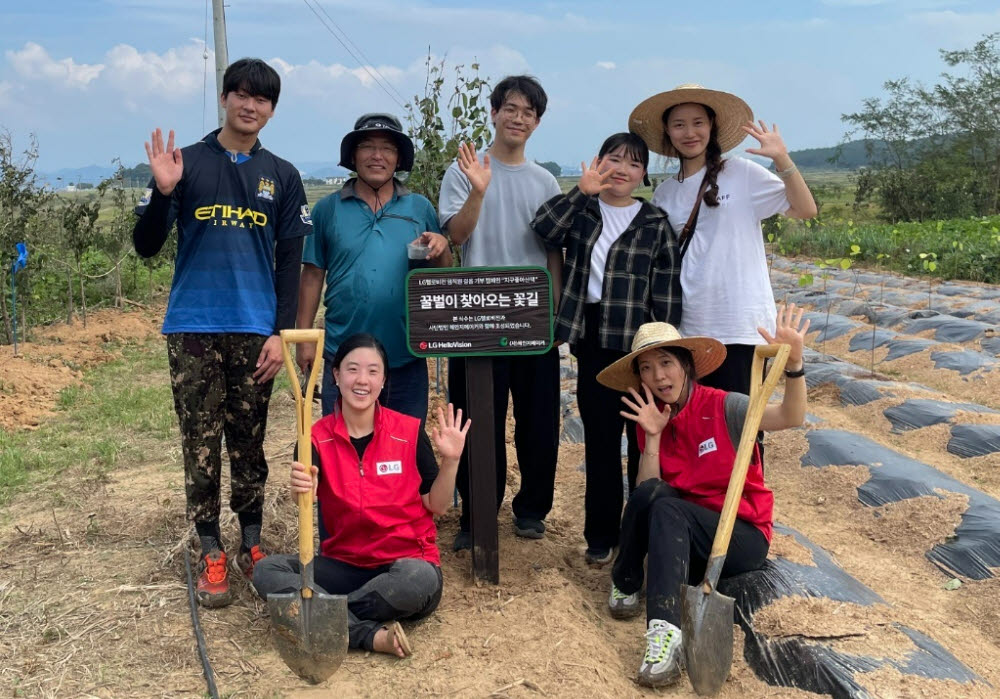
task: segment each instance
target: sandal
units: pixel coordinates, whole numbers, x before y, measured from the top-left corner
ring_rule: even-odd
[[[390,643],[394,648],[397,640],[403,652],[405,657],[412,655],[413,650],[400,624],[395,621],[382,627],[388,631],[387,639]]]

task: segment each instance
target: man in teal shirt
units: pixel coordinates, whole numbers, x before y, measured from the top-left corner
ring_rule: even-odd
[[[409,171],[413,164],[414,146],[395,117],[388,114],[365,114],[358,119],[353,130],[342,139],[340,165],[358,173],[341,188],[318,202],[312,212],[314,235],[308,239],[303,254],[297,321],[297,328],[313,328],[324,280],[326,284],[324,359],[328,367],[341,342],[356,332],[367,332],[378,338],[386,348],[390,370],[378,401],[386,407],[425,420],[427,407],[428,379],[426,360],[414,358],[407,349],[405,322],[405,277],[412,264],[427,264],[409,260],[408,244],[427,246],[427,262],[439,267],[451,266],[452,258],[447,239],[441,233],[435,208],[425,197],[410,192],[394,175],[398,171]],[[324,370],[322,389],[323,415],[332,412],[339,394],[330,370]],[[301,343],[297,345],[297,362],[305,373],[316,359],[315,345]]]

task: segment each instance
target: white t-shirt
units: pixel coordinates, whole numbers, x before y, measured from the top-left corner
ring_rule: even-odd
[[[725,344],[764,344],[757,330],[758,325],[774,333],[776,317],[775,304],[768,273],[761,220],[790,209],[783,181],[765,168],[747,159],[737,157],[727,159],[717,181],[719,188],[718,207],[710,207],[702,202],[696,227],[681,265],[681,278],[683,310],[680,331],[682,335],[713,337]],[[666,210],[673,230],[679,235],[690,214],[705,171],[704,167],[681,182],[672,177],[657,187],[651,202]]]
[[[595,303],[600,301],[603,295],[603,282],[608,252],[613,243],[619,238],[635,217],[641,206],[641,201],[635,201],[630,205],[622,207],[610,205],[599,199],[599,203],[602,220],[602,229],[599,237],[592,249],[590,261],[590,273],[588,283],[586,299],[586,303]]]
[[[552,174],[534,162],[528,161],[518,165],[507,165],[494,158],[491,161],[491,179],[485,194],[477,224],[469,238],[462,246],[462,265],[466,267],[489,266],[522,266],[526,265],[546,267],[547,255],[545,247],[541,240],[531,229],[530,224],[542,204],[560,193],[559,185]],[[451,218],[460,211],[471,191],[471,184],[454,161],[447,170],[442,181],[439,200],[439,211],[442,228],[446,229]]]

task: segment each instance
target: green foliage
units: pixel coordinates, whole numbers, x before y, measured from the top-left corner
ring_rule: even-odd
[[[556,178],[560,177],[562,174],[561,166],[556,163],[552,161],[542,162],[536,161],[537,164],[551,173]]]
[[[463,65],[455,65],[452,77],[455,84],[446,100],[446,68],[444,58],[437,63],[429,53],[426,62],[427,72],[423,96],[416,95],[407,107],[410,135],[415,144],[416,152],[414,165],[406,181],[410,189],[423,195],[436,205],[439,195],[441,181],[447,169],[457,156],[459,143],[471,143],[478,152],[489,143],[490,129],[489,82],[479,75],[479,63],[470,64],[471,75],[466,74]]]
[[[19,242],[27,242],[30,238],[30,233],[38,224],[39,217],[51,195],[38,183],[34,168],[38,155],[38,144],[33,135],[29,138],[29,144],[19,158],[15,152],[12,135],[3,130],[0,134],[0,289],[9,289],[11,264],[16,254],[15,245]],[[7,295],[0,292],[0,314],[2,318],[4,335],[8,338],[13,334]],[[24,276],[22,271],[18,277],[19,283]]]
[[[787,254],[828,257],[847,249],[854,260],[887,267],[903,273],[924,273],[947,279],[961,279],[1000,284],[1000,216],[991,216],[893,224],[869,224],[855,225],[850,221],[820,225],[787,227],[782,236],[782,244]]]
[[[965,75],[943,73],[940,83],[928,88],[904,78],[885,82],[886,97],[866,99],[860,111],[841,117],[852,127],[847,136],[863,134],[871,166],[859,172],[856,195],[857,202],[876,201],[888,221],[921,221],[934,218],[953,218],[1000,213],[1000,111],[995,107],[1000,101],[1000,33],[987,35],[968,50],[940,52],[949,68],[963,67]]]
[[[127,187],[126,171],[120,164],[115,175],[88,192],[54,194],[38,184],[34,170],[39,148],[33,137],[22,154],[15,153],[10,133],[0,132],[0,288],[10,289],[9,272],[16,242],[26,241],[29,251],[29,264],[17,276],[19,335],[26,340],[31,326],[63,318],[72,319],[75,301],[79,300],[82,308],[120,303],[126,297],[151,299],[170,283],[176,236],[170,236],[161,254],[143,262],[130,253],[136,191]],[[9,292],[0,294],[0,342],[10,342]]]
[[[8,500],[15,491],[46,475],[73,469],[98,477],[123,460],[147,458],[149,453],[139,445],[143,439],[165,440],[174,438],[175,422],[168,381],[162,380],[149,381],[150,374],[166,374],[166,358],[160,343],[155,342],[142,346],[125,347],[122,359],[99,366],[85,374],[83,386],[66,388],[60,395],[57,405],[58,415],[37,430],[8,433],[0,427],[0,504]]]

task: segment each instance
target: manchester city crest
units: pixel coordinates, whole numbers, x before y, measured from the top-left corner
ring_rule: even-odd
[[[276,190],[274,181],[268,178],[262,176],[259,180],[256,197],[268,201],[273,201]]]

